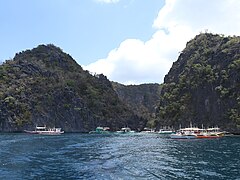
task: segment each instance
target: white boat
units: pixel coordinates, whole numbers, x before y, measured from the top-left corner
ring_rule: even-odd
[[[115,131],[118,133],[134,133],[136,132],[132,130],[128,127],[124,128],[120,128],[122,129],[119,131]]]
[[[224,137],[231,137],[235,136],[235,135],[229,132],[225,131],[223,131],[224,135]]]
[[[220,136],[224,136],[224,132],[219,129],[221,128],[215,127],[213,128],[207,128],[206,130],[209,134],[215,136],[213,135]]]
[[[223,133],[222,131],[221,133],[219,128],[214,128],[202,129],[204,128],[200,129],[200,131],[196,134],[197,138],[218,138],[223,137],[224,134]]]
[[[172,134],[169,136],[173,139],[187,139],[204,138],[219,138],[224,136],[224,133],[219,130],[221,129],[217,128],[210,128],[206,129],[194,128],[190,127],[192,128],[187,128],[179,129],[176,134]]]
[[[175,133],[177,134],[172,134],[171,133],[170,138],[175,139],[193,139],[197,138],[196,135],[192,134],[184,134],[186,135]]]
[[[155,133],[155,130],[150,128],[144,128],[143,131],[139,132],[142,133]]]
[[[173,130],[167,129],[160,129],[158,133],[161,134],[173,134],[175,132]]]
[[[170,138],[175,139],[193,139],[197,138],[197,135],[200,130],[199,128],[182,128],[184,129],[180,129],[175,133],[177,134],[172,134],[171,133]]]
[[[23,131],[30,134],[34,134],[49,135],[59,135],[64,133],[64,131],[61,131],[61,128],[54,128],[56,127],[52,128],[48,128],[45,126],[36,126],[35,130],[31,131],[25,130]]]
[[[101,126],[97,127],[95,131],[91,131],[88,133],[93,134],[106,134],[110,133],[110,128],[108,127],[99,127]]]

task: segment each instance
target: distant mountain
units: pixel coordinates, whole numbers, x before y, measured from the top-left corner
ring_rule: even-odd
[[[128,86],[113,82],[112,84],[115,91],[117,92],[118,96],[128,107],[130,109],[136,114],[140,117],[145,118],[146,122],[145,126],[150,127],[155,127],[156,113],[156,109],[158,105],[160,100],[161,86],[160,84],[150,84],[132,85],[128,85]]]
[[[8,60],[0,66],[0,132],[22,131],[24,129],[31,129],[38,125],[43,125],[60,127],[69,132],[87,132],[94,129],[98,126],[108,126],[113,130],[127,126],[135,129],[144,126],[145,121],[139,117],[122,102],[118,97],[112,86],[111,82],[103,75],[92,75],[82,69],[71,56],[65,53],[59,48],[52,45],[41,45],[36,48],[16,54],[13,60]]]
[[[190,122],[194,125],[219,126],[227,130],[240,133],[240,36],[228,37],[207,33],[198,35],[193,39],[187,43],[186,48],[181,53],[177,61],[173,65],[169,72],[165,77],[161,95],[160,105],[158,108],[158,126],[163,125],[172,125],[177,127],[181,124],[183,126],[188,126]]]

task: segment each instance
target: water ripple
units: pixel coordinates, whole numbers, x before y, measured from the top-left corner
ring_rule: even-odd
[[[66,134],[59,136],[45,136],[18,134],[2,134],[0,137],[0,174],[7,179],[115,179],[174,179],[239,179],[240,175],[240,149],[240,138],[225,138],[210,140],[174,140],[154,134],[150,135],[134,134],[136,135],[107,135],[71,134]]]

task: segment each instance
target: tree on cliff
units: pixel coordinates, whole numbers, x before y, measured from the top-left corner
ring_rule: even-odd
[[[95,129],[98,126],[109,126],[113,129],[118,129],[125,126],[135,129],[143,124],[143,120],[126,107],[124,103],[120,101],[115,91],[113,90],[111,82],[103,75],[91,75],[88,71],[84,71],[71,56],[65,53],[59,48],[51,44],[49,45],[40,45],[36,48],[17,53],[13,60],[8,60],[0,66],[0,131],[20,131],[26,128],[32,128],[36,125],[60,126],[66,131],[77,131],[84,132]]]
[[[169,72],[165,77],[161,97],[160,104],[158,108],[158,124],[171,125],[177,127],[181,124],[187,126],[191,122],[196,125],[215,126],[217,125],[231,131],[240,131],[240,59],[240,37],[236,36],[232,37],[225,37],[220,35],[216,35],[208,33],[198,35],[193,39],[187,43],[186,48],[183,50],[178,59],[173,65]]]

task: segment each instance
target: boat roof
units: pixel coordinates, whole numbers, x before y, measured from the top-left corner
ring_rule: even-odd
[[[198,127],[192,128],[193,127],[189,128],[183,128],[179,130],[184,131],[198,131],[203,130],[205,129],[196,128]]]
[[[131,128],[126,127],[125,128],[121,128],[121,130],[129,130]]]
[[[36,129],[46,129],[46,126],[41,126],[43,127],[37,126],[36,125]]]
[[[219,130],[221,129],[217,127],[215,128],[209,128],[206,130]]]

